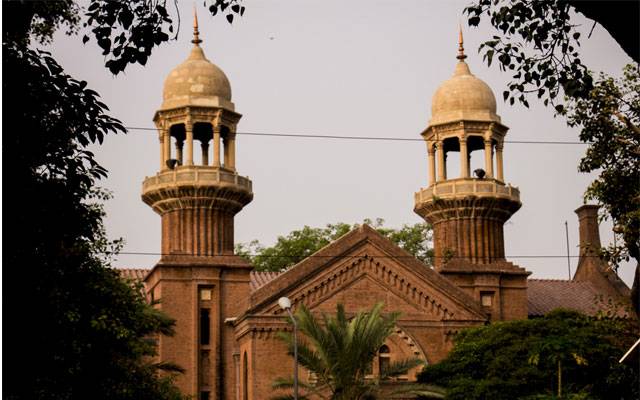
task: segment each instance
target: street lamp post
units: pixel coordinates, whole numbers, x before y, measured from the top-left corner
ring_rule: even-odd
[[[294,349],[294,400],[298,400],[298,373],[297,336],[297,322],[293,315],[291,311],[291,302],[289,298],[285,297],[281,297],[278,301],[280,307],[287,312],[293,323],[294,327],[293,331]]]

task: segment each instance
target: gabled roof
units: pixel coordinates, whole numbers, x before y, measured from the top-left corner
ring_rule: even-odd
[[[406,278],[409,278],[433,289],[441,299],[447,299],[459,309],[464,310],[478,320],[486,319],[485,311],[471,296],[407,252],[396,245],[368,225],[362,225],[326,246],[304,260],[277,276],[262,274],[254,274],[252,278],[255,284],[256,289],[251,293],[249,314],[259,313],[274,305],[280,296],[289,296],[298,288],[308,284],[332,267],[342,263],[337,274],[347,274],[346,270],[365,259],[376,262],[380,269],[388,268],[385,264],[401,265],[403,270],[408,271],[407,277],[403,278],[405,287],[409,283]],[[371,250],[375,249],[375,254],[366,254],[365,245],[372,245]],[[452,310],[444,310],[444,314],[448,315]],[[345,263],[346,258],[354,261]],[[436,301],[426,296],[430,302]],[[308,290],[319,289],[314,287]],[[291,298],[294,303],[297,299]]]

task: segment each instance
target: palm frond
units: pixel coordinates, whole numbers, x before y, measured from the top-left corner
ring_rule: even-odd
[[[178,373],[184,373],[185,371],[186,370],[177,364],[172,362],[159,362],[153,364],[153,368],[157,370],[165,372]]]
[[[326,399],[322,392],[324,386],[315,386],[299,380],[298,385],[299,389],[303,389],[304,391],[314,395],[318,398],[322,399]],[[276,378],[272,384],[272,388],[275,390],[280,390],[293,389],[294,385],[293,378],[290,377],[286,378],[280,377]],[[280,395],[277,397],[273,397],[270,399],[274,400],[278,398],[286,399],[294,397],[287,397],[292,395]],[[299,399],[306,399],[308,394],[304,394],[306,395],[299,396]]]
[[[418,395],[430,399],[444,399],[446,395],[446,390],[441,387],[430,385],[411,384],[407,384],[389,393],[392,395],[400,395],[405,394]]]
[[[308,308],[301,304],[296,311],[295,318],[302,338],[298,341],[298,360],[301,365],[316,375],[318,383],[314,386],[304,385],[307,395],[314,394],[331,393],[331,399],[359,399],[370,398],[380,391],[380,383],[382,379],[400,375],[421,364],[422,360],[410,359],[390,363],[381,379],[365,380],[366,371],[380,348],[394,331],[400,313],[383,314],[384,303],[376,303],[370,311],[357,313],[349,319],[342,304],[338,304],[335,317],[323,313],[319,316],[313,314]],[[289,354],[293,355],[294,342],[292,334],[287,332],[278,336],[288,344]],[[274,382],[274,389],[291,389],[293,382],[289,379],[281,379]],[[429,394],[428,390],[423,387],[423,392]],[[292,397],[278,397],[285,400]]]

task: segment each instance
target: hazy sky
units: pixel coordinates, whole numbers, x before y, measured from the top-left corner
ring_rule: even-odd
[[[456,60],[458,22],[463,21],[468,62],[473,73],[488,83],[497,95],[498,111],[509,130],[506,140],[578,141],[578,131],[567,128],[563,119],[553,119],[552,111],[533,101],[531,109],[503,104],[501,95],[510,75],[485,66],[477,52],[478,45],[493,34],[489,25],[469,29],[461,12],[468,1],[436,0],[318,0],[245,0],[246,14],[231,26],[221,17],[212,18],[197,0],[203,49],[209,59],[225,71],[230,80],[237,112],[244,114],[237,131],[252,132],[418,138],[430,117],[431,98],[438,86],[452,75]],[[236,243],[257,239],[271,245],[280,236],[305,225],[322,226],[331,222],[359,222],[366,218],[382,217],[390,228],[421,221],[413,211],[413,193],[427,185],[427,160],[425,143],[409,141],[360,141],[264,137],[237,135],[237,170],[254,181],[254,200],[236,218]],[[573,210],[582,205],[582,195],[593,176],[577,173],[577,165],[586,145],[505,144],[504,155],[505,180],[520,189],[523,206],[504,227],[507,258],[532,272],[535,278],[567,278],[567,258],[521,256],[562,256],[566,254],[564,222],[568,220],[571,255],[578,255],[578,222]],[[66,71],[100,93],[114,115],[130,127],[153,127],[152,116],[161,103],[163,81],[171,69],[187,58],[191,45],[192,1],[178,1],[182,22],[179,38],[155,50],[146,67],[130,66],[124,75],[113,77],[104,67],[101,52],[93,42],[83,46],[79,37],[57,36],[51,50]],[[99,162],[109,170],[109,178],[101,183],[115,195],[106,205],[106,227],[111,238],[122,237],[127,241],[123,252],[160,252],[160,217],[140,200],[141,180],[158,172],[159,143],[155,131],[132,130],[126,135],[112,136],[94,149]],[[590,40],[584,40],[581,59],[593,69],[617,75],[630,60],[602,27],[596,26]],[[157,255],[138,256],[122,254],[114,265],[121,267],[151,268],[158,259]],[[629,285],[633,276],[631,265],[622,266],[620,274]],[[611,241],[610,224],[601,225],[603,243]],[[576,19],[585,22],[581,29],[585,38],[592,26],[588,20]],[[578,258],[571,258],[573,272]]]

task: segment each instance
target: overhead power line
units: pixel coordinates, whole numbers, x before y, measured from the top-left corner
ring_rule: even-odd
[[[239,135],[273,137],[305,138],[322,139],[352,140],[373,141],[384,141],[423,142],[424,140],[420,138],[392,137],[358,136],[330,135],[308,134],[276,133],[258,132],[235,132]],[[587,145],[592,143],[587,142],[559,141],[520,140],[505,140],[504,143],[521,144],[539,144],[562,145]],[[143,127],[124,127],[129,130],[157,131],[157,128]]]
[[[270,258],[298,258],[302,259],[311,258],[358,258],[363,256],[361,255],[314,255],[314,254],[306,256],[294,255],[270,255],[250,254],[246,256],[253,257],[260,256]],[[145,252],[121,252],[112,255],[129,255],[152,256],[177,256],[200,257],[213,257],[210,255],[197,255],[168,253]],[[524,258],[566,258],[568,255],[506,255],[505,259]],[[373,256],[373,258],[416,258],[412,255],[408,255],[406,256]],[[430,258],[442,258],[451,259],[466,258],[464,257],[455,256],[439,257],[434,255]],[[596,255],[583,255],[582,258],[591,257],[600,257]],[[572,255],[571,258],[579,258],[579,255]]]

